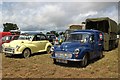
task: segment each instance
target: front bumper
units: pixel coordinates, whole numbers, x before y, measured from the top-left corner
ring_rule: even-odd
[[[3,51],[3,53],[11,54],[15,55],[13,54],[23,54],[20,52],[13,53],[15,52],[13,52]]]
[[[77,61],[75,62],[79,61],[83,61],[83,59],[67,59],[63,58],[53,57],[51,56],[52,59],[59,59],[69,61]]]
[[[2,52],[5,53],[10,54],[14,54],[12,55],[17,54],[22,54],[22,52],[19,52],[17,51],[13,48],[4,48]]]

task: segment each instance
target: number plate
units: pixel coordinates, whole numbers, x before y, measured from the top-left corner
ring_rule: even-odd
[[[55,60],[58,62],[63,63],[67,63],[67,60],[57,59]]]

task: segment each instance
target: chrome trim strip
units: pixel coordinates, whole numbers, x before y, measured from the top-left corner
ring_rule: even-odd
[[[50,57],[54,59],[60,59],[70,61],[83,61],[83,59],[66,59],[54,57]]]
[[[3,51],[3,53],[12,54],[17,54],[12,52]],[[19,54],[23,54],[21,53],[16,53]]]

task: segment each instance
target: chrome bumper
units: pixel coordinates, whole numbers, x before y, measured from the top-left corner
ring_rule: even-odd
[[[4,53],[9,54],[14,54],[12,55],[17,54],[22,54],[22,52],[16,52],[14,48],[5,48],[1,51]]]
[[[50,57],[54,59],[60,59],[70,61],[83,61],[83,59],[66,59],[54,57]]]
[[[5,51],[2,52],[8,54],[14,54],[12,55],[17,54],[23,54],[21,53],[22,52],[18,53],[11,52]]]

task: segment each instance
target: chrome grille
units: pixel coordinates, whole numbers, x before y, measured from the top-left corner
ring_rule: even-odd
[[[12,48],[5,48],[5,51],[9,52],[13,52],[15,50]]]
[[[71,59],[72,58],[72,54],[70,53],[55,53],[55,57],[66,59]]]

